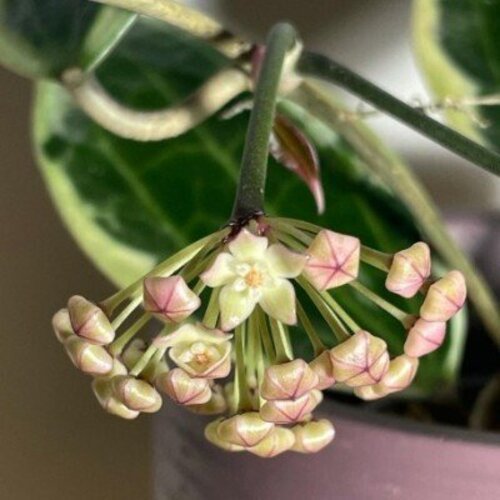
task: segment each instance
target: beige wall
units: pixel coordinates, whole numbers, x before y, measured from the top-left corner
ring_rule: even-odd
[[[30,86],[28,82],[0,69],[0,336],[0,500],[144,500],[150,498],[148,417],[131,422],[123,422],[102,412],[91,394],[88,379],[74,370],[52,334],[50,323],[51,316],[70,294],[80,292],[90,297],[102,297],[112,289],[78,249],[62,226],[47,196],[31,155],[29,138]]]

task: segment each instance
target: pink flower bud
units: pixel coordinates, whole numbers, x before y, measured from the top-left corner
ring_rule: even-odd
[[[360,249],[360,240],[354,237],[337,233],[327,230],[322,230],[317,235],[311,244],[307,252],[310,257],[303,273],[315,288],[322,291],[343,285],[357,278],[359,269]]]
[[[268,401],[260,408],[260,415],[265,421],[283,425],[298,422],[304,420],[315,409],[322,399],[322,393],[317,390],[312,390],[299,398],[291,400],[274,400]]]
[[[419,361],[417,358],[413,358],[406,355],[401,355],[390,361],[389,369],[382,379],[379,385],[384,393],[388,394],[406,389],[412,382],[417,372]]]
[[[329,352],[325,350],[321,355],[317,357],[309,363],[309,367],[315,372],[318,377],[318,383],[315,389],[323,390],[328,388],[335,384],[335,379],[333,375],[333,366]]]
[[[246,447],[253,447],[260,443],[274,428],[274,424],[264,421],[257,412],[248,412],[236,415],[227,419],[221,421],[217,427],[217,434],[221,440],[228,442],[235,445]]]
[[[303,359],[295,359],[293,361],[278,365],[271,366],[266,369],[260,392],[261,397],[268,400],[276,400],[293,399],[298,398],[316,387],[319,381],[318,377]]]
[[[276,427],[259,443],[253,447],[247,448],[247,451],[263,458],[271,458],[291,449],[295,441],[294,433],[290,430],[282,427]]]
[[[223,439],[219,436],[218,429],[219,425],[224,419],[218,419],[206,425],[205,432],[205,437],[209,442],[222,449],[226,451],[234,452],[243,451],[246,449],[243,446],[237,445]]]
[[[68,309],[61,309],[53,316],[52,320],[52,324],[54,332],[59,342],[62,343],[70,337],[74,335],[74,333],[69,316]]]
[[[334,438],[335,434],[335,430],[331,422],[325,419],[322,419],[318,421],[313,421],[293,427],[292,431],[295,436],[295,442],[292,448],[293,451],[306,454],[315,453],[327,446]]]
[[[191,405],[186,407],[191,412],[202,415],[214,415],[221,414],[227,411],[228,405],[224,394],[221,387],[216,385],[212,388],[212,392],[210,400],[207,403],[195,405]]]
[[[390,291],[406,298],[411,298],[416,294],[430,275],[431,271],[431,263],[430,250],[427,244],[423,242],[419,242],[406,249],[395,254],[386,281],[386,288]]]
[[[108,318],[102,310],[96,305],[81,296],[72,296],[68,302],[68,310],[72,327],[75,334],[92,344],[101,345],[106,345],[112,342],[115,336],[115,332]]]
[[[181,322],[193,313],[201,304],[200,298],[189,288],[183,278],[179,276],[172,276],[168,277],[152,277],[144,279],[144,310],[152,312],[155,316],[164,321],[177,323]]]
[[[451,271],[442,278],[431,285],[420,310],[420,316],[427,321],[447,321],[452,317],[463,307],[466,297],[466,286],[464,276],[458,271]]]
[[[91,344],[82,340],[76,336],[72,336],[65,340],[64,345],[66,352],[76,367],[83,372],[92,375],[104,375],[110,372],[113,367],[113,359],[109,353],[101,346]]]
[[[330,354],[333,366],[333,373],[337,382],[342,382],[352,387],[374,384],[380,381],[387,371],[389,363],[389,357],[386,343],[381,339],[372,335],[366,331],[361,330],[347,340],[330,350]]]
[[[134,378],[130,376],[124,376],[120,375],[112,378],[111,383],[114,397],[130,409],[143,412],[152,413],[157,411],[161,408],[162,401],[161,397],[154,387],[145,381]]]
[[[379,399],[387,395],[384,391],[380,384],[362,386],[354,388],[354,394],[361,399],[368,401]]]
[[[442,321],[430,322],[423,319],[418,319],[414,325],[410,330],[404,345],[404,352],[409,356],[417,358],[430,353],[437,349],[442,343],[446,334],[446,322]]]
[[[109,378],[95,378],[92,383],[92,389],[101,407],[107,412],[113,415],[126,419],[134,419],[141,413],[138,411],[132,410],[128,408],[122,403],[112,396],[113,394]]]
[[[175,402],[180,405],[198,405],[206,403],[211,399],[211,390],[207,379],[197,378],[191,378],[183,369],[177,368],[159,376],[156,381],[157,387],[171,398]]]

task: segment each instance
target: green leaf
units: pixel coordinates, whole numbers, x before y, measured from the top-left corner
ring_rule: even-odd
[[[94,62],[107,53],[135,19],[135,15],[121,10],[100,6],[88,0],[0,0],[0,63],[20,74],[31,78],[50,77],[58,77],[64,69],[74,65],[83,67]],[[101,22],[92,30],[93,23],[100,18]],[[91,34],[90,40],[86,41],[87,34]]]
[[[472,98],[500,93],[500,0],[415,0],[413,12],[413,35],[416,54],[427,81],[434,95],[440,100],[447,98]],[[446,120],[458,130],[492,149],[499,150],[500,130],[500,106],[465,107],[462,111],[450,110],[445,112]],[[483,121],[487,126],[480,126]]]
[[[241,114],[229,121],[214,117],[183,136],[163,142],[140,143],[119,138],[104,130],[76,108],[68,94],[58,84],[45,82],[38,85],[35,106],[34,139],[40,167],[55,204],[68,228],[83,249],[102,271],[117,284],[124,285],[141,276],[158,261],[191,241],[215,230],[225,223],[231,212],[248,114]],[[326,201],[326,212],[319,218],[306,186],[295,176],[286,172],[272,160],[270,169],[267,210],[271,214],[300,218],[360,237],[367,244],[384,251],[395,251],[408,246],[420,236],[408,212],[392,194],[374,181],[363,163],[356,158],[351,149],[326,127],[297,112],[295,117],[316,145],[320,157]],[[108,59],[99,67],[98,78],[116,99],[138,109],[156,109],[181,100],[228,62],[210,47],[172,28],[140,19]],[[387,339],[394,353],[401,353],[404,340],[402,328],[370,304],[362,302],[347,286],[338,291],[337,297],[362,325]],[[432,374],[419,387],[426,392],[449,377],[442,367],[448,358],[449,350],[445,347],[422,362]],[[378,270],[363,269],[365,281],[384,294],[382,279]],[[294,340],[305,338],[296,332]]]

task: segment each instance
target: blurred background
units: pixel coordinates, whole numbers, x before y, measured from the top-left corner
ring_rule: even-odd
[[[2,176],[0,187],[0,309],[2,330],[0,356],[0,497],[16,500],[151,499],[150,470],[150,417],[144,416],[133,422],[124,422],[105,414],[98,406],[89,388],[89,381],[74,370],[54,338],[50,324],[51,315],[74,293],[97,298],[106,296],[112,288],[78,249],[64,229],[51,204],[33,160],[30,142],[30,83],[0,68],[0,153]],[[425,90],[411,54],[410,25],[411,2],[407,0],[315,0],[291,2],[287,0],[202,0],[190,2],[226,21],[227,26],[258,39],[277,19],[289,19],[295,24],[309,47],[329,54],[407,101],[417,97],[425,99]],[[375,118],[369,122],[414,167],[445,212],[478,211],[498,212],[500,205],[500,183],[497,178],[469,167],[466,163],[387,118]]]

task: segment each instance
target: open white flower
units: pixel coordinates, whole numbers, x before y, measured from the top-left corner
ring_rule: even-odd
[[[307,257],[289,250],[281,244],[270,245],[267,238],[254,235],[244,228],[228,245],[229,252],[220,253],[211,267],[200,276],[206,285],[214,288],[223,287],[220,294],[219,301],[221,312],[221,328],[226,331],[231,330],[247,319],[257,304],[270,316],[286,324],[296,324],[295,290],[288,279],[297,277],[302,271],[307,261]]]

